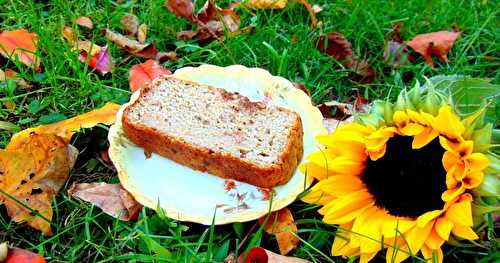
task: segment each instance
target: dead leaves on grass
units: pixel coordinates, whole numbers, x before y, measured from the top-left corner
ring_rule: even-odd
[[[214,0],[207,0],[202,8],[196,16],[194,13],[194,3],[190,0],[167,0],[164,5],[167,9],[178,17],[185,18],[197,25],[197,30],[189,30],[177,32],[177,38],[183,40],[189,40],[195,38],[199,40],[217,39],[223,35],[226,29],[229,32],[236,32],[239,28],[241,22],[239,15],[235,12],[233,8],[223,9],[217,7]]]
[[[133,197],[132,195],[125,190],[123,188],[120,184],[94,183],[80,183],[72,186],[68,191],[68,196],[74,196],[82,200],[89,202],[102,209],[107,214],[124,221],[136,220],[142,207]]]
[[[24,29],[18,29],[11,31],[4,31],[0,33],[0,54],[9,59],[18,60],[22,63],[28,66],[33,67],[36,71],[40,71],[40,60],[36,53],[36,46],[38,42],[38,38],[36,34],[28,31]]]
[[[53,215],[51,204],[54,197],[65,182],[75,162],[79,151],[68,143],[73,133],[82,128],[90,128],[99,123],[112,124],[119,106],[115,104],[108,104],[102,108],[61,122],[28,129],[15,134],[5,149],[0,151],[0,171],[2,175],[0,179],[0,202],[4,204],[10,217],[16,222],[24,222],[46,235],[51,235],[50,223]]]

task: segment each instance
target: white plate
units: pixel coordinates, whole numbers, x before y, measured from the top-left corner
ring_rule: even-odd
[[[148,159],[145,155],[143,149],[135,145],[124,136],[121,125],[121,117],[124,108],[138,98],[139,92],[132,94],[130,102],[123,105],[117,116],[117,123],[110,128],[108,139],[110,143],[109,154],[118,172],[118,176],[124,188],[132,194],[138,202],[153,209],[160,207],[166,212],[169,217],[179,220],[199,223],[209,225],[214,221],[216,225],[254,220],[268,213],[271,200],[266,200],[266,195],[270,192],[242,182],[234,181],[235,187],[227,190],[228,180],[192,169],[155,154]],[[196,68],[188,67],[177,70],[174,75],[177,78],[189,80],[222,88],[234,92],[238,92],[254,101],[263,101],[270,104],[275,104],[293,110],[301,116],[304,128],[304,156],[318,149],[315,136],[326,132],[322,124],[322,116],[318,109],[313,106],[308,96],[303,92],[293,87],[292,83],[283,78],[274,76],[262,69],[256,68],[248,68],[238,65],[226,67],[220,67],[209,65],[204,65]],[[310,185],[311,181],[297,170],[289,182],[273,189],[272,211],[280,209],[294,201],[296,197]]]

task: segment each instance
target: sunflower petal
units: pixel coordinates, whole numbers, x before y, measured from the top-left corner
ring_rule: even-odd
[[[421,134],[425,130],[424,126],[421,125],[417,123],[410,123],[405,126],[399,129],[399,130],[403,135],[410,136],[414,136],[418,134]]]
[[[464,187],[467,189],[472,189],[477,187],[482,183],[484,176],[485,175],[481,172],[471,172],[473,173],[469,173],[464,180]]]
[[[436,229],[433,229],[427,238],[425,242],[425,245],[430,248],[430,249],[435,250],[439,249],[445,241],[445,240],[441,238],[435,230]]]
[[[351,175],[334,175],[320,182],[320,189],[325,192],[333,196],[337,197],[344,196],[350,193],[358,191],[364,189],[365,187],[359,177]]]
[[[309,162],[303,164],[299,166],[299,169],[304,175],[312,177],[319,180],[322,180],[329,177],[332,172],[327,169],[316,164],[311,162]]]
[[[423,228],[424,227],[431,221],[442,214],[444,212],[441,210],[435,210],[424,213],[417,218],[417,227]]]
[[[411,252],[411,253],[416,254],[420,249],[429,235],[433,227],[434,223],[432,221],[428,223],[423,227],[419,227],[417,226],[408,231],[406,235],[405,236],[407,244]]]
[[[450,220],[456,225],[467,226],[473,226],[472,212],[471,207],[471,201],[469,200],[465,200],[460,202],[459,202],[452,205],[446,210],[445,216]]]
[[[361,253],[359,263],[367,263],[375,257],[375,255],[379,252],[377,251],[375,252],[365,253]]]
[[[410,254],[408,246],[401,241],[402,242],[393,242],[395,243],[389,245],[387,249],[386,256],[386,262],[389,263],[399,263],[410,257]]]
[[[423,256],[426,261],[441,263],[443,262],[443,253],[441,249],[439,248],[435,250],[430,249],[430,248],[425,245],[421,247],[421,252]],[[435,257],[436,261],[433,260]]]
[[[346,223],[351,221],[357,217],[367,208],[373,206],[374,202],[372,196],[365,190],[361,190],[336,199],[332,201],[328,204],[322,208],[318,210],[319,213],[324,215],[323,221],[330,224],[341,224]]]
[[[459,186],[451,189],[449,189],[444,192],[443,193],[441,197],[443,201],[448,202],[454,199],[460,195],[460,194],[464,193],[465,189],[462,183]]]
[[[452,108],[447,105],[443,106],[439,109],[438,115],[435,119],[433,125],[434,129],[438,130],[439,132],[448,136],[449,137],[456,138],[460,136],[465,130],[465,128],[456,114],[452,112]]]
[[[428,127],[424,129],[424,131],[419,134],[415,135],[412,144],[412,148],[415,149],[419,149],[423,147],[433,140],[439,135],[437,131],[436,131],[430,127]]]
[[[335,197],[329,194],[322,191],[321,188],[321,182],[320,182],[311,187],[309,191],[301,200],[307,203],[317,204],[321,205],[325,205],[329,203],[335,199]]]
[[[457,225],[459,224],[455,224],[452,230],[452,233],[456,236],[465,239],[470,240],[474,240],[479,238],[475,232],[470,228],[472,227]]]
[[[391,238],[402,235],[415,225],[415,220],[410,220],[402,218],[391,216],[384,221],[384,223],[382,227],[382,233],[385,239],[386,238]]]
[[[460,155],[452,151],[446,151],[443,155],[442,162],[443,166],[446,171],[448,171],[454,167],[458,164],[462,162]]]
[[[480,171],[484,169],[489,166],[489,161],[487,157],[484,154],[480,153],[472,153],[467,157],[468,163],[469,161],[471,171]]]
[[[452,221],[445,217],[442,217],[438,218],[435,224],[435,230],[439,236],[443,239],[447,241],[449,238],[450,233],[452,228],[453,228],[454,224]]]

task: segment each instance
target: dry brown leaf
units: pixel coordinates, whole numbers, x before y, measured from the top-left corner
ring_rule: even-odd
[[[128,14],[125,14],[121,17],[120,22],[122,25],[124,29],[126,35],[133,37],[137,34],[138,30],[139,23],[138,19],[135,15],[127,13]]]
[[[125,36],[107,29],[102,29],[105,35],[110,41],[114,43],[120,48],[130,53],[139,57],[150,59],[156,59],[158,52],[154,44],[142,44],[136,40],[131,39]]]
[[[423,56],[426,62],[429,66],[434,67],[434,63],[432,59],[432,55],[436,55],[441,61],[446,62],[448,61],[447,55],[449,51],[453,45],[456,39],[460,36],[460,32],[439,31],[435,32],[417,35],[412,40],[407,43],[407,45]]]
[[[167,61],[178,61],[177,53],[173,52],[158,52],[157,57],[156,55],[156,60],[160,62],[161,63]]]
[[[40,71],[40,59],[36,55],[36,45],[38,41],[38,37],[35,33],[31,33],[24,29],[17,29],[19,30],[8,31],[4,31],[0,33],[0,54],[7,58],[16,59],[16,58],[22,63],[28,66],[33,67],[36,71]]]
[[[86,40],[82,40],[84,41],[78,41],[76,46],[75,47],[76,50],[84,51],[88,54],[92,56],[94,56],[100,53],[102,48],[98,45],[96,45],[96,44]]]
[[[147,36],[147,34],[148,26],[144,23],[140,25],[137,32],[137,39],[139,43],[144,44],[146,40]]]
[[[198,14],[196,18],[197,18],[197,20],[203,23],[207,23],[212,20],[214,20],[215,16],[217,15],[217,11],[218,11],[215,5],[215,2],[210,0],[207,0],[202,8]]]
[[[3,175],[0,180],[0,189],[3,191],[0,200],[7,208],[7,212],[14,222],[19,222],[26,221],[28,225],[41,231],[46,235],[51,235],[50,221],[53,214],[51,206],[52,200],[66,180],[78,154],[78,150],[69,144],[59,136],[51,134],[42,134],[30,133],[24,140],[12,147],[6,150],[0,150],[0,170]],[[41,216],[34,215],[31,210],[25,208],[28,207],[40,214]]]
[[[299,244],[299,239],[293,234],[297,234],[297,226],[296,226],[292,215],[288,208],[286,207],[278,211],[272,212],[269,216],[268,220],[263,229],[269,234],[275,235],[279,248],[281,254],[285,255],[295,248]],[[266,216],[259,218],[259,223],[263,225]]]
[[[93,28],[93,24],[92,20],[88,17],[84,16],[80,16],[76,21],[77,24],[83,27],[85,27],[89,29],[91,29]]]
[[[165,4],[164,5],[168,10],[176,15],[176,16],[185,18],[193,21],[194,17],[194,4],[190,1],[192,0],[166,0]]]
[[[133,197],[132,195],[122,188],[121,184],[109,184],[100,182],[102,183],[85,183],[73,185],[68,191],[68,195],[78,197],[78,198],[91,203],[100,208],[107,214],[124,221],[136,220],[142,207]]]
[[[11,140],[6,149],[11,150],[17,148],[28,138],[31,133],[44,134],[54,134],[60,136],[65,142],[69,142],[73,134],[83,128],[90,128],[100,123],[107,125],[111,125],[115,122],[116,114],[120,107],[120,105],[113,103],[108,103],[100,108],[77,116],[72,118],[48,125],[43,125],[33,128],[26,129],[14,135]]]
[[[281,9],[285,8],[288,3],[288,0],[249,0],[243,3],[252,8],[257,9]]]

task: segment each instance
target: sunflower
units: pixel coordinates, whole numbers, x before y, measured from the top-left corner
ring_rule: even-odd
[[[333,256],[360,257],[360,262],[368,262],[380,251],[386,249],[386,262],[400,262],[411,256],[443,262],[442,244],[452,239],[476,240],[478,236],[473,228],[474,224],[472,208],[474,199],[480,198],[476,190],[480,189],[491,162],[499,161],[487,153],[491,140],[491,124],[484,124],[484,109],[462,119],[454,110],[452,102],[429,82],[425,90],[418,85],[408,92],[402,92],[394,105],[388,102],[375,102],[370,113],[340,127],[330,134],[316,137],[325,148],[308,156],[308,162],[300,167],[301,172],[318,180],[302,200],[322,206],[318,211],[322,216],[325,223],[339,225],[331,252]]]

